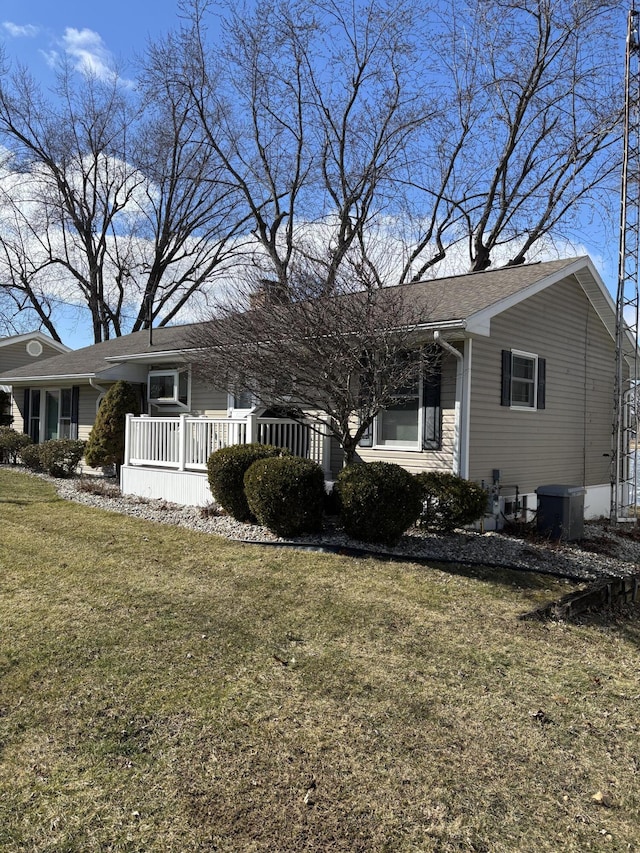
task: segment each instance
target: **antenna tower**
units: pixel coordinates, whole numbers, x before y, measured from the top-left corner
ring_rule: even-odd
[[[616,367],[614,387],[614,410],[611,481],[611,522],[637,521],[637,502],[638,474],[636,463],[636,443],[639,438],[637,428],[639,411],[638,383],[640,378],[638,351],[640,246],[640,42],[639,35],[640,13],[633,4],[628,16],[626,51],[623,166],[622,171],[619,260],[616,308]]]

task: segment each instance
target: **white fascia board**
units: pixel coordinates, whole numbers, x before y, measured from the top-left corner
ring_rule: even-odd
[[[96,373],[90,373],[86,374],[72,374],[68,375],[62,374],[56,374],[45,376],[20,377],[2,376],[2,382],[9,382],[13,385],[19,385],[48,384],[64,382],[75,382],[79,380],[88,380],[96,377]]]
[[[66,353],[72,351],[71,348],[54,340],[40,331],[34,331],[34,332],[22,334],[0,339],[0,347],[7,346],[22,342],[26,342],[35,339],[46,345],[51,346],[60,351],[60,353]]]
[[[576,279],[608,329],[610,325],[602,315],[602,308],[598,311],[598,305],[593,302],[596,295],[604,299],[615,320],[615,306],[608,291],[591,260],[588,256],[581,256],[563,268],[539,280],[527,287],[469,316],[467,320],[467,330],[472,333],[488,336],[490,332],[490,323],[492,318],[517,305],[540,292],[570,276],[575,275]]]

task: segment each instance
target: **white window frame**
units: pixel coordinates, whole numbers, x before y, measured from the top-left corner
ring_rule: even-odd
[[[511,371],[509,395],[510,404],[510,408],[520,411],[537,411],[538,401],[538,355],[534,353],[511,349]],[[514,382],[526,382],[532,386],[533,392],[533,401],[531,405],[517,402],[514,402],[514,397],[513,392]],[[524,358],[532,361],[534,367],[532,380],[525,380],[514,376],[514,357]]]
[[[58,439],[62,437],[69,438],[71,434],[72,422],[72,410],[73,406],[72,395],[69,401],[69,416],[62,416],[62,392],[68,392],[71,396],[73,392],[70,386],[54,388],[30,388],[30,408],[28,430],[28,434],[32,435],[34,420],[38,423],[39,444],[50,439],[46,439],[47,431],[47,394],[56,399],[58,410],[56,434],[53,438]],[[33,406],[33,398],[34,392],[39,392],[40,397],[37,414]],[[63,426],[68,427],[64,431],[69,434],[63,436]]]
[[[421,452],[423,448],[424,414],[423,395],[424,383],[423,366],[421,363],[418,378],[418,399],[417,438],[416,442],[405,444],[399,444],[381,443],[382,435],[381,437],[382,430],[381,417],[384,417],[384,410],[381,410],[375,417],[373,421],[373,445],[372,449],[377,450],[407,452]],[[409,395],[396,394],[398,399],[409,398]],[[415,395],[411,395],[411,399],[415,399]]]
[[[186,367],[181,369],[173,368],[161,369],[163,368],[156,368],[149,370],[147,380],[147,397],[149,405],[166,410],[174,410],[189,411],[191,406],[191,369]],[[151,398],[151,386],[152,378],[158,376],[171,376],[173,379],[173,395],[170,397]],[[180,374],[187,374],[187,403],[182,403],[179,398]]]
[[[235,405],[236,401],[238,395],[232,392],[228,392],[227,397],[227,405],[229,416],[233,416],[235,413],[244,414],[255,410],[258,405],[258,402],[253,394],[251,394],[252,404],[248,407],[240,407]]]

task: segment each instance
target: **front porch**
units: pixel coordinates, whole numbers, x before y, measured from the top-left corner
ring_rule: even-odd
[[[288,419],[264,417],[252,412],[245,417],[230,417],[224,418],[196,417],[186,414],[173,417],[127,416],[125,428],[125,456],[120,475],[120,485],[123,493],[151,499],[161,499],[185,505],[204,506],[213,500],[208,484],[207,463],[210,454],[223,447],[256,442],[286,448],[293,454],[317,462],[323,469],[326,477],[330,477],[330,442],[325,430],[320,425]]]

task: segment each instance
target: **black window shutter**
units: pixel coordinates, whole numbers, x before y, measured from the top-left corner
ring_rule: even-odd
[[[30,403],[31,399],[30,388],[25,388],[24,391],[23,414],[23,431],[25,434],[29,434],[30,424]]]
[[[546,359],[542,358],[538,358],[537,387],[537,409],[546,409]]]
[[[424,380],[423,387],[424,426],[423,445],[425,449],[437,450],[441,448],[442,438],[441,382],[441,372],[439,364],[436,369],[429,371]]]
[[[502,368],[501,391],[501,406],[511,406],[511,365],[512,363],[510,350],[502,350]]]
[[[79,393],[80,391],[79,386],[72,386],[71,407],[71,425],[70,434],[72,439],[78,439],[79,412]]]

